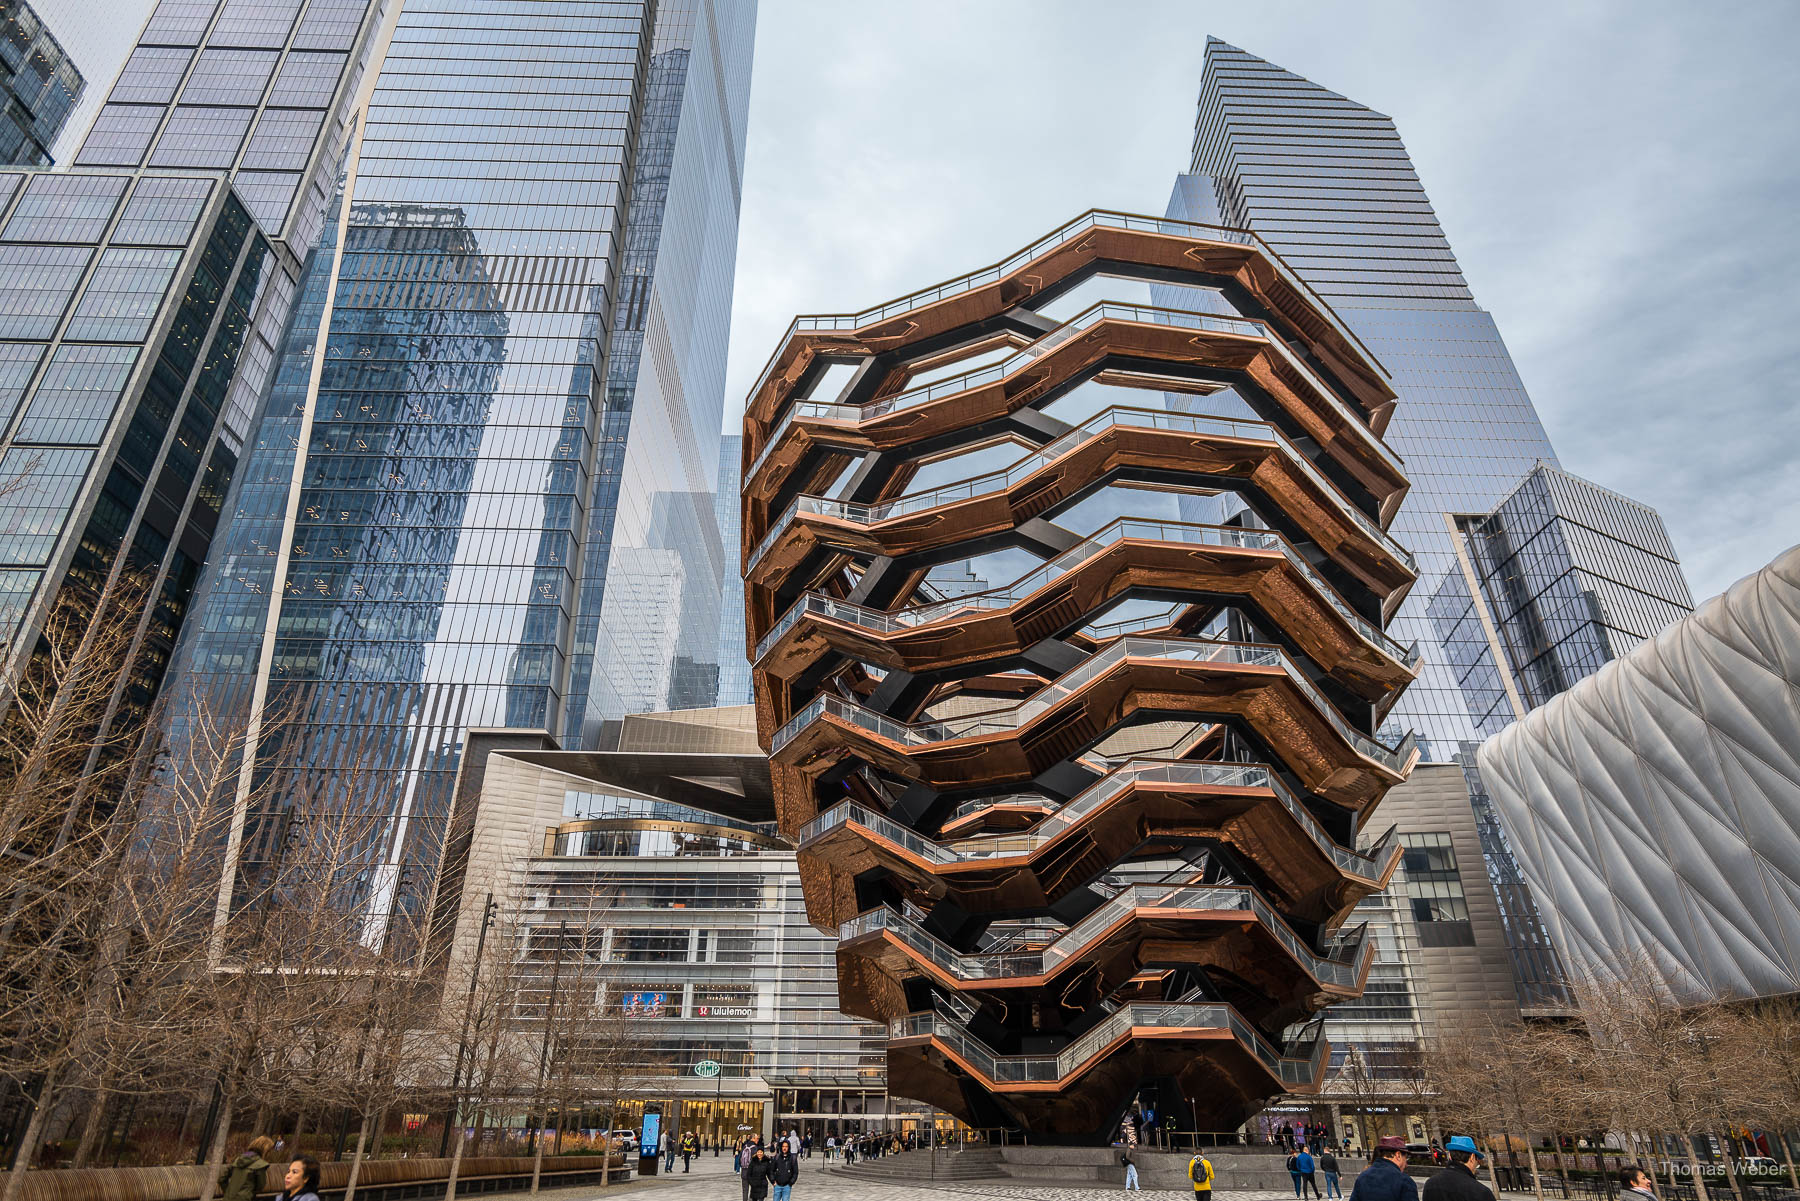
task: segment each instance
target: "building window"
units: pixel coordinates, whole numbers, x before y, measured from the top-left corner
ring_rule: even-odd
[[[1467,922],[1469,917],[1463,887],[1449,833],[1430,832],[1400,835],[1405,890],[1415,922],[1422,924],[1441,922]]]

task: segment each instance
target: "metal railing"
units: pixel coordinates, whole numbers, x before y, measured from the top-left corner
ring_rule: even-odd
[[[913,724],[903,723],[831,694],[821,695],[789,720],[773,737],[769,753],[776,754],[803,730],[828,714],[903,746],[919,746],[1016,730],[1129,658],[1196,663],[1211,662],[1279,668],[1355,753],[1396,775],[1406,770],[1417,739],[1411,730],[1397,747],[1390,748],[1355,730],[1278,646],[1197,639],[1158,639],[1127,637],[1117,641],[1016,705],[966,717]]]
[[[856,330],[998,281],[1094,228],[1125,229],[1252,246],[1268,258],[1286,282],[1379,374],[1388,375],[1381,363],[1326,302],[1289,267],[1279,253],[1253,232],[1222,226],[1095,209],[1082,214],[1000,262],[872,308],[849,314],[800,315],[792,322],[748,395],[755,396],[764,388],[783,348],[797,333]]]
[[[925,959],[959,980],[994,980],[1047,975],[1090,951],[1121,918],[1138,909],[1172,910],[1191,915],[1249,912],[1255,917],[1313,979],[1325,986],[1353,989],[1375,948],[1362,926],[1342,958],[1326,957],[1310,947],[1255,890],[1245,887],[1202,885],[1135,885],[1124,889],[1044,945],[1017,950],[958,952],[897,911],[883,907],[857,916],[840,926],[839,937],[843,942],[881,931],[889,932]]]
[[[1403,467],[1399,456],[1307,365],[1266,321],[1124,302],[1102,300],[1081,311],[1040,339],[997,362],[859,405],[809,399],[792,402],[776,423],[746,478],[754,479],[790,427],[801,417],[858,424],[993,384],[1028,367],[1081,332],[1105,320],[1205,331],[1262,339],[1293,369],[1355,435],[1360,443],[1397,472]]]
[[[1096,413],[1067,433],[1027,455],[1009,467],[951,485],[874,504],[862,504],[809,495],[797,496],[771,525],[751,553],[747,567],[753,570],[800,512],[811,513],[861,525],[870,525],[1004,490],[1080,446],[1120,427],[1202,434],[1271,444],[1347,519],[1410,572],[1416,570],[1415,560],[1372,518],[1355,505],[1278,428],[1266,422],[1117,406]]]
[[[1122,1006],[1055,1055],[1015,1056],[999,1055],[960,1024],[939,1013],[914,1013],[889,1023],[889,1039],[932,1038],[949,1048],[989,1080],[998,1083],[1058,1082],[1071,1077],[1113,1042],[1137,1026],[1198,1030],[1226,1030],[1276,1077],[1292,1082],[1283,1065],[1292,1063],[1294,1076],[1304,1083],[1315,1079],[1320,1048],[1315,1046],[1307,1059],[1288,1059],[1229,1005],[1213,1003],[1137,1003]]]
[[[1377,884],[1402,850],[1391,834],[1365,855],[1336,843],[1309,811],[1266,765],[1137,759],[1124,764],[1050,814],[1028,833],[938,843],[851,800],[825,811],[802,828],[798,845],[803,847],[852,820],[880,836],[932,862],[944,864],[1030,852],[1091,815],[1127,789],[1141,783],[1269,789],[1312,842],[1343,872]],[[956,810],[957,817],[995,803],[996,797],[970,801]]]
[[[1195,545],[1278,551],[1321,597],[1369,646],[1413,671],[1422,660],[1417,642],[1406,648],[1361,616],[1286,539],[1274,531],[1242,527],[1189,523],[1125,516],[1114,520],[1077,545],[1012,583],[922,606],[892,611],[879,610],[813,592],[803,593],[757,645],[754,658],[760,662],[788,631],[810,614],[884,634],[910,629],[970,613],[1008,609],[1122,540],[1133,539]]]

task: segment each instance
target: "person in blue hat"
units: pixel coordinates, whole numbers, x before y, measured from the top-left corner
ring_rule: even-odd
[[[1444,1169],[1430,1178],[1424,1186],[1423,1201],[1494,1201],[1493,1193],[1476,1177],[1476,1170],[1483,1157],[1470,1136],[1459,1135],[1450,1139],[1445,1146],[1450,1162]]]

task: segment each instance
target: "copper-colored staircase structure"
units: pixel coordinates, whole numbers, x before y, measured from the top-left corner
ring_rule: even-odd
[[[784,835],[796,843],[810,920],[838,936],[841,1008],[889,1025],[888,1087],[984,1126],[1015,1126],[1044,1141],[1104,1141],[1142,1089],[1197,1129],[1228,1130],[1277,1093],[1318,1089],[1330,1053],[1310,1015],[1363,989],[1373,949],[1362,931],[1341,928],[1357,900],[1385,886],[1399,856],[1393,838],[1367,838],[1371,810],[1418,758],[1410,737],[1385,742],[1376,729],[1419,663],[1382,628],[1416,578],[1411,558],[1385,531],[1408,486],[1382,436],[1395,396],[1381,365],[1267,247],[1247,232],[1098,211],[1085,214],[999,264],[865,313],[796,320],[749,397],[745,416],[744,571],[757,712]],[[1074,288],[1103,291],[1148,283],[1153,303],[1105,296],[1061,321],[1040,312]],[[943,484],[944,467],[965,456],[985,468]],[[968,565],[1029,562],[992,583]],[[940,570],[955,563],[974,590],[957,593]]]

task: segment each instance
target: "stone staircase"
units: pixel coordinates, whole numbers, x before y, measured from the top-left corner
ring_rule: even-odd
[[[853,1165],[834,1165],[830,1170],[835,1177],[887,1183],[917,1183],[930,1180],[943,1181],[995,1180],[1007,1178],[1000,1150],[986,1147],[956,1151],[940,1150],[935,1157],[935,1172],[931,1150],[923,1149],[868,1160],[860,1159]]]

